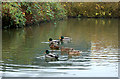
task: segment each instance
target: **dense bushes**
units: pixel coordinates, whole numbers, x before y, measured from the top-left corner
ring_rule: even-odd
[[[23,10],[26,11],[26,12],[27,23],[29,23],[33,21],[34,23],[44,21],[48,21],[56,19],[63,18],[66,16],[65,9],[59,4],[61,3],[29,3],[27,8],[28,9]],[[24,9],[24,7],[22,8]]]
[[[39,2],[40,3],[34,2],[20,2],[22,3],[15,2],[7,3],[9,2],[5,3],[7,2],[3,3],[2,4],[2,11],[3,9],[2,16],[3,16],[2,19],[3,28],[14,27],[21,27],[27,24],[31,24],[43,21],[48,21],[56,19],[63,18],[66,16],[66,11],[62,6],[60,3],[48,3],[44,2],[46,3],[41,2],[43,3]]]
[[[22,25],[25,25],[26,19],[24,18],[25,14],[25,13],[22,12],[21,8],[18,8],[22,5],[15,3],[3,3],[2,10],[2,22],[4,23],[2,23],[4,27],[11,27],[9,26],[14,27],[14,26],[18,27],[18,24],[21,28]]]
[[[88,2],[90,3],[86,2],[82,3],[78,2],[66,2],[62,3],[52,2],[19,2],[14,2],[8,3],[10,2],[5,2],[3,3],[2,4],[2,20],[3,28],[13,27],[22,27],[26,25],[31,24],[38,23],[44,21],[49,21],[63,18],[67,16],[70,17],[80,17],[78,18],[85,17],[119,17],[120,15],[120,8],[117,2],[115,3],[104,3]]]
[[[116,17],[120,16],[119,12],[118,14],[119,9],[117,1],[116,3],[114,2],[115,3],[111,2],[85,2],[83,3],[75,2],[73,3],[63,3],[63,4],[67,11],[67,15],[71,17],[72,16],[73,17],[77,17],[75,16],[80,17]]]

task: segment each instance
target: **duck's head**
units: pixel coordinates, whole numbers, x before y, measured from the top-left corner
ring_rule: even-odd
[[[46,50],[46,54],[49,54],[50,53],[49,50]]]
[[[61,39],[64,39],[64,36],[61,36]]]
[[[49,37],[49,41],[52,41],[54,39],[50,38]]]

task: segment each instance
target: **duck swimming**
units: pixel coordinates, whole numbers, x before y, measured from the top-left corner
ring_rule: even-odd
[[[51,38],[49,38],[49,43],[52,44],[50,43],[55,43],[59,44],[60,42],[60,40],[54,40]]]
[[[52,53],[48,52],[50,51],[48,50],[45,51],[46,55],[45,53],[45,58],[55,59],[58,60],[58,55],[56,55]]]
[[[63,47],[61,47],[61,52],[68,52],[73,50],[73,48]]]
[[[52,49],[57,49],[58,51],[59,47],[58,45],[55,44],[57,43],[52,43],[48,46]]]
[[[82,51],[76,50],[71,50],[73,51],[69,51],[68,54],[71,55],[80,55],[78,54],[82,53]]]
[[[67,37],[61,36],[60,39],[61,42],[70,42],[72,39],[69,37]]]

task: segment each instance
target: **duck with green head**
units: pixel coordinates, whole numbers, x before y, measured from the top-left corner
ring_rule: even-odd
[[[49,50],[47,50],[45,51],[46,55],[45,53],[45,58],[55,59],[58,60],[58,55],[56,55],[52,53],[51,54]]]
[[[53,43],[59,44],[61,42],[58,40],[54,40],[51,38],[49,38],[49,42],[50,44]]]
[[[60,39],[61,42],[70,42],[72,39],[69,37],[67,37],[61,36]]]

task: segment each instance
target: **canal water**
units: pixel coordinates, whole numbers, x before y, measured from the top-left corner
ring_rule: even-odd
[[[3,30],[2,33],[2,61],[0,61],[1,67],[1,68],[0,72],[3,77],[117,77],[118,75],[118,19],[88,19],[72,18],[70,19],[52,22],[47,23],[47,22],[32,26],[23,28],[15,29]],[[44,53],[46,49],[50,50],[49,48],[49,44],[47,44],[49,38],[58,39],[61,35],[71,37],[72,41],[69,43],[64,43],[59,47],[70,47],[83,52],[79,54],[81,55],[73,56],[75,55],[69,55],[66,53],[61,52],[58,50],[53,52],[59,55],[59,61],[45,61],[45,55]]]

